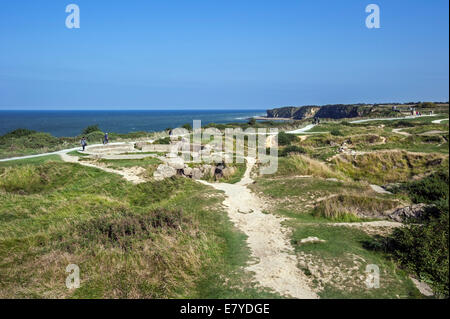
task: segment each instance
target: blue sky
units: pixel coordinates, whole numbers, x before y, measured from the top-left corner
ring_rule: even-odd
[[[259,0],[158,1],[118,0],[57,0],[5,0],[0,3],[0,109],[95,109],[266,108],[287,105],[322,104],[334,103],[449,100],[449,5],[447,0],[332,1],[318,0]],[[79,5],[81,12],[81,29],[65,28],[65,6],[71,3]],[[371,3],[379,4],[381,11],[381,29],[367,29],[365,7]]]

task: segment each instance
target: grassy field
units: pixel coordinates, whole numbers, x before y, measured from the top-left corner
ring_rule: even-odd
[[[409,278],[412,272],[401,265],[398,259],[384,249],[374,249],[381,241],[389,239],[393,230],[385,227],[351,227],[345,223],[353,224],[358,222],[386,220],[386,213],[396,208],[418,203],[423,196],[445,197],[443,193],[448,193],[448,185],[442,186],[442,181],[435,182],[421,181],[435,172],[448,169],[448,122],[433,125],[432,120],[447,117],[443,116],[417,118],[413,120],[378,121],[355,125],[344,121],[326,121],[310,130],[315,134],[301,134],[286,145],[281,146],[281,155],[284,148],[296,146],[299,153],[284,154],[279,158],[277,174],[269,176],[259,176],[251,188],[268,203],[267,212],[289,218],[284,224],[292,229],[291,240],[297,252],[300,269],[311,278],[321,298],[424,298]],[[380,270],[380,289],[368,289],[364,282],[366,277],[365,268],[371,264],[377,265]],[[387,185],[413,185],[402,186],[393,194],[379,194],[371,189],[370,184]],[[308,237],[317,237],[325,242],[302,244],[301,240]],[[394,129],[400,129],[408,135],[397,134]],[[339,151],[344,148],[350,151]]]
[[[223,206],[224,194],[183,177],[155,181],[150,178],[161,161],[156,158],[113,160],[94,160],[77,151],[68,153],[82,161],[93,161],[98,165],[118,170],[139,167],[145,168],[147,182],[136,185],[127,182],[118,175],[107,173],[99,169],[64,162],[56,155],[0,163],[0,297],[7,298],[281,298],[278,294],[255,286],[251,274],[243,270],[250,257],[245,235],[233,227]],[[290,240],[298,259],[298,267],[307,275],[321,298],[423,298],[408,276],[442,280],[445,261],[433,261],[432,266],[413,265],[406,252],[403,264],[383,244],[393,237],[391,228],[362,226],[358,222],[386,220],[387,214],[396,208],[417,203],[435,204],[448,198],[448,175],[441,173],[448,169],[448,121],[435,125],[431,121],[448,116],[444,113],[441,117],[417,118],[412,120],[378,121],[356,124],[345,121],[325,121],[313,128],[312,133],[285,138],[287,142],[281,146],[277,173],[270,175],[257,176],[249,187],[266,203],[264,212],[286,217],[283,223],[290,231]],[[20,155],[62,148],[77,141],[59,139],[36,132],[19,131],[0,138],[0,156]],[[65,288],[66,268],[70,263],[80,266],[81,288],[74,290]],[[370,289],[365,285],[367,265],[377,265],[380,270],[380,288]],[[233,164],[234,174],[219,181],[237,183],[245,173],[245,164]],[[293,128],[308,121],[293,123],[258,122],[255,126],[264,127]],[[432,243],[435,235],[445,224],[445,219],[441,224],[422,227]],[[381,194],[374,191],[370,184],[383,185],[394,193]],[[112,138],[147,138],[146,133],[137,133],[132,136],[111,134]],[[323,242],[301,243],[307,237],[318,237]],[[440,257],[448,261],[448,246],[441,248]],[[405,233],[409,246],[416,247],[417,238],[413,240]],[[91,141],[101,138],[101,132],[91,132]],[[247,128],[249,124],[229,124],[222,126]],[[422,249],[432,255],[433,246]],[[424,263],[431,257],[425,254]]]
[[[241,270],[249,255],[245,242],[245,236],[234,229],[219,205],[223,199],[219,193],[184,178],[178,178],[135,185],[128,183],[118,176],[95,169],[73,164],[60,162],[57,157],[51,156],[31,160],[2,163],[0,169],[0,218],[0,296],[4,298],[156,298],[277,297],[277,295],[254,288],[249,275]],[[81,288],[74,290],[65,288],[66,266],[71,263],[78,264],[81,274]],[[225,285],[223,278],[233,278]]]
[[[377,218],[365,218],[354,212],[368,211],[372,213],[377,210],[382,211],[397,206],[404,197],[392,195],[381,195],[374,192],[369,188],[367,183],[350,181],[328,180],[324,178],[305,177],[299,178],[282,178],[260,177],[251,188],[272,205],[267,212],[290,218],[284,224],[292,230],[291,241],[295,248],[299,261],[299,266],[311,279],[317,289],[321,298],[421,298],[420,294],[408,277],[407,273],[399,268],[388,256],[383,253],[369,248],[373,234],[369,234],[362,230],[343,226],[339,227],[331,224],[338,222],[356,222],[378,220]],[[380,268],[381,276],[380,289],[368,289],[364,282],[366,276],[365,267],[370,264],[376,264]],[[325,240],[325,243],[300,244],[301,239],[313,236]],[[331,216],[327,213],[330,209],[334,212],[338,211],[342,214]],[[339,204],[338,196],[343,196],[343,201]]]

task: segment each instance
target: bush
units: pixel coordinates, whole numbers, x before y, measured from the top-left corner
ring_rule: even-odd
[[[408,193],[409,196],[414,203],[431,203],[445,199],[448,199],[449,195],[449,174],[447,170],[442,170],[431,175],[421,180],[408,183],[404,188]]]
[[[86,137],[86,138],[89,143],[93,143],[97,142],[100,143],[102,142],[104,137],[104,133],[100,131],[95,131],[90,133],[84,136]]]
[[[20,128],[6,134],[0,137],[3,139],[4,138],[16,138],[28,136],[32,134],[37,133],[36,131],[22,128]]]
[[[334,136],[344,136],[344,134],[340,131],[338,129],[335,129],[331,130],[330,134]]]
[[[437,107],[435,106],[437,105],[432,102],[423,102],[416,105],[418,106],[416,107],[421,108],[432,108]]]
[[[288,134],[284,132],[279,132],[278,137],[278,144],[282,146],[290,145],[296,138],[296,136],[291,134]]]
[[[280,152],[280,156],[283,157],[285,157],[289,155],[290,154],[294,153],[299,154],[305,154],[307,153],[305,149],[302,147],[297,146],[293,145],[290,145],[286,147]]]
[[[183,127],[180,128],[183,128],[189,131],[192,131],[192,127],[191,124],[187,123],[181,126]]]
[[[431,135],[429,136],[422,136],[422,141],[426,143],[441,143],[445,141],[440,135]]]
[[[82,134],[83,135],[87,135],[93,132],[100,131],[101,131],[98,125],[99,124],[94,124],[96,125],[91,125],[83,129]]]
[[[405,227],[397,228],[394,232],[388,244],[388,249],[399,262],[403,266],[410,271],[414,272],[421,280],[430,283],[435,293],[439,296],[448,298],[449,294],[449,218],[448,200],[442,200],[437,206],[440,213],[437,217],[432,217],[422,225],[411,224]]]
[[[393,126],[397,128],[404,127],[414,127],[414,126],[418,125],[418,122],[414,123],[410,121],[402,120],[394,122],[393,121]]]
[[[155,143],[152,144],[170,144],[170,137],[163,137],[165,138],[161,138],[153,142]]]
[[[103,216],[83,223],[78,226],[78,234],[90,242],[96,242],[107,247],[119,247],[125,250],[132,248],[133,243],[152,238],[152,235],[160,229],[180,229],[182,225],[187,219],[183,217],[183,210],[168,210],[161,207],[146,214],[134,214],[126,211],[117,216]]]

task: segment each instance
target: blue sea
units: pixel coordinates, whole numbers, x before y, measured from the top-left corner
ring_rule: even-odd
[[[176,128],[186,123],[192,124],[192,120],[201,120],[203,124],[214,123],[247,122],[249,117],[266,115],[265,110],[154,110],[114,111],[98,110],[100,111],[0,111],[0,136],[18,128],[23,128],[50,133],[55,136],[78,136],[84,128],[90,125],[98,124],[101,130],[107,132],[125,133],[141,131],[159,131],[169,128]]]

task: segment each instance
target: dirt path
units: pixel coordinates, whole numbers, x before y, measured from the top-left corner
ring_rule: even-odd
[[[398,134],[406,136],[411,136],[411,134],[407,132],[403,132],[402,130],[406,129],[404,128],[396,128],[398,129],[393,129],[392,132]]]
[[[404,120],[413,119],[427,117],[433,117],[439,115],[437,114],[433,114],[431,115],[425,115],[417,116],[413,115],[402,117],[384,118],[372,118],[368,119],[356,120],[350,122],[351,124],[356,123],[364,123],[372,121],[385,121]]]
[[[109,168],[102,166],[96,165],[78,160],[78,157],[68,155],[67,153],[59,153],[61,159],[66,162],[75,163],[85,166],[100,169],[106,172],[121,175],[125,179],[135,184],[146,182],[145,180],[138,175],[143,172],[139,169],[133,168],[128,168],[121,170],[117,170]]]
[[[307,284],[308,280],[306,276],[297,266],[297,261],[293,247],[289,244],[288,231],[280,224],[284,219],[273,215],[263,213],[263,202],[246,186],[253,182],[250,173],[255,163],[255,159],[246,157],[247,167],[243,179],[236,184],[199,182],[225,192],[226,196],[224,203],[228,208],[228,214],[233,223],[248,236],[247,242],[251,250],[252,255],[258,262],[246,267],[247,270],[254,272],[256,281],[262,286],[270,288],[281,294],[303,299],[317,299],[317,295]]]
[[[450,118],[446,118],[446,119],[435,120],[431,122],[434,124],[441,124],[441,122],[446,121],[450,120],[448,119]]]

